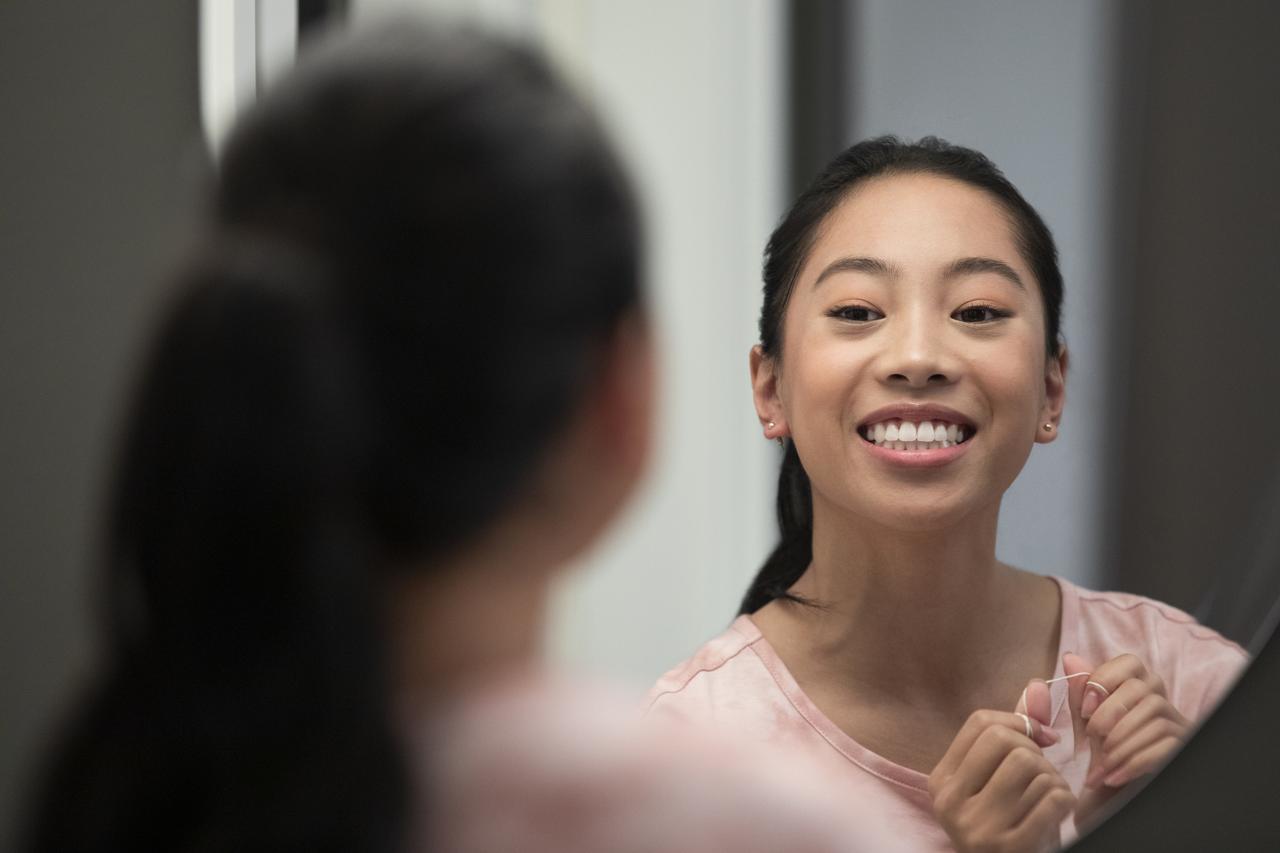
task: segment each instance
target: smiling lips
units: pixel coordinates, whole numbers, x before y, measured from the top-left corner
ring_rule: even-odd
[[[973,433],[963,425],[935,419],[919,421],[904,420],[895,418],[867,424],[858,431],[864,440],[884,449],[908,452],[917,452],[942,449],[964,443]]]

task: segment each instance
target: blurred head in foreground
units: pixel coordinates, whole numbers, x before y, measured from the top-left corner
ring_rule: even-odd
[[[57,744],[29,819],[26,845],[42,850],[389,850],[400,845],[407,821],[408,775],[396,733],[396,716],[526,660],[536,645],[546,584],[554,570],[593,541],[629,495],[647,459],[652,372],[641,302],[637,217],[626,181],[592,117],[531,51],[489,37],[405,23],[319,45],[242,119],[224,150],[205,232],[181,275],[135,392],[110,498],[101,582],[104,601],[102,670]]]

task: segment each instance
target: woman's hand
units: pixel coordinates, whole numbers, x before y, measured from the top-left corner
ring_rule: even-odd
[[[1041,747],[1057,742],[1059,736],[1040,722],[1048,714],[1032,713],[1029,706],[1039,704],[1039,688],[1043,688],[1045,706],[1048,701],[1048,688],[1041,682],[1031,686],[1019,705],[1020,713],[979,710],[970,715],[928,780],[935,814],[959,852],[988,851],[1007,853],[1058,849],[1060,823],[1076,806],[1076,799],[1064,779],[1041,752]]]
[[[1064,657],[1065,674],[1088,673],[1088,678],[1071,679],[1069,703],[1076,725],[1077,743],[1088,743],[1091,750],[1090,766],[1076,815],[1077,826],[1084,832],[1100,817],[1104,807],[1116,792],[1136,779],[1156,771],[1182,747],[1191,725],[1168,700],[1162,679],[1149,671],[1140,659],[1130,654],[1121,655],[1096,667],[1077,655],[1067,653]]]

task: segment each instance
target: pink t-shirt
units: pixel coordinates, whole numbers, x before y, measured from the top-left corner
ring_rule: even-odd
[[[649,714],[713,723],[718,729],[808,755],[838,777],[847,801],[880,815],[882,824],[915,851],[952,850],[949,839],[934,817],[925,774],[894,763],[864,747],[830,721],[805,694],[749,616],[739,616],[726,631],[700,648],[695,655],[663,676],[650,692]],[[1071,650],[1096,664],[1130,652],[1165,680],[1172,704],[1191,721],[1202,721],[1230,687],[1249,660],[1244,650],[1175,608],[1134,594],[1089,591],[1057,577],[1061,592],[1061,629],[1056,677],[1064,674],[1060,654]],[[1062,740],[1043,751],[1078,795],[1089,765],[1089,744],[1076,747],[1065,682],[1051,684],[1052,724]],[[1070,819],[1063,827],[1064,844],[1075,836]]]
[[[646,850],[679,853],[880,853],[899,849],[881,831],[873,815],[846,807],[804,762],[689,725],[657,718],[643,719],[634,699],[556,678],[536,675],[498,683],[406,724],[423,798],[416,812],[420,819],[407,848],[465,853],[641,853]]]

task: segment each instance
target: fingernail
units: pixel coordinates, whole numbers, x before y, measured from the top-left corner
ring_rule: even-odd
[[[1087,721],[1097,709],[1102,702],[1099,691],[1090,685],[1086,685],[1085,691],[1081,706],[1081,718]]]
[[[1110,787],[1120,787],[1127,783],[1126,775],[1123,770],[1118,770],[1104,777],[1103,783]]]
[[[1049,746],[1058,743],[1061,739],[1061,735],[1053,729],[1042,725],[1040,731],[1040,735],[1039,740],[1043,741],[1042,746]]]

